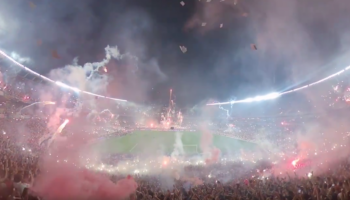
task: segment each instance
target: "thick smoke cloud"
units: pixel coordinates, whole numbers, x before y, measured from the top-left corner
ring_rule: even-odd
[[[181,132],[176,132],[175,136],[175,140],[174,149],[172,153],[171,152],[171,157],[183,156],[185,153],[182,141],[182,137],[183,133]]]
[[[32,190],[37,194],[46,199],[54,200],[67,199],[86,199],[95,200],[103,198],[104,199],[125,199],[135,192],[137,188],[137,184],[131,176],[128,176],[124,179],[119,180],[117,183],[113,183],[107,176],[87,170],[82,164],[78,162],[81,155],[84,155],[84,145],[81,140],[80,136],[71,138],[68,140],[57,141],[50,147],[50,153],[43,157],[41,164],[41,169],[43,173],[37,178]],[[73,152],[71,148],[75,148]],[[65,192],[61,192],[63,188]]]
[[[248,0],[250,1],[213,1],[209,2],[201,1],[197,2],[197,10],[187,23],[185,27],[208,35],[221,33],[226,36],[225,40],[228,44],[226,48],[227,52],[220,55],[214,73],[219,77],[229,73],[234,77],[237,73],[250,81],[241,81],[237,83],[240,92],[235,94],[254,95],[266,91],[287,89],[313,79],[321,78],[325,72],[335,71],[340,68],[346,67],[349,63],[344,57],[350,44],[348,34],[350,30],[348,24],[349,14],[341,11],[350,9],[350,3],[344,0],[334,1],[278,1],[274,0],[262,1]],[[234,71],[232,64],[245,66],[250,70]],[[258,50],[254,51],[250,48],[250,44],[255,44]],[[218,27],[224,22],[224,31]],[[255,82],[259,82],[259,90],[256,86]],[[205,27],[200,24],[206,22]]]
[[[146,46],[149,39],[154,37],[153,20],[148,13],[140,9],[133,8],[125,10],[125,2],[114,2],[114,8],[119,4],[118,10],[109,10],[108,4],[112,2],[106,2],[106,6],[100,9],[94,6],[94,1],[62,1],[58,2],[38,1],[25,2],[21,1],[12,1],[4,0],[0,9],[0,45],[9,55],[12,51],[13,57],[18,61],[24,63],[33,70],[45,74],[49,73],[55,80],[64,79],[80,89],[88,89],[92,92],[102,91],[116,97],[137,101],[142,101],[148,98],[148,93],[154,85],[168,78],[162,71],[157,58],[148,54]],[[98,65],[107,67],[108,73],[97,77],[90,77],[91,73],[85,71],[98,70]],[[118,45],[120,51],[127,54],[127,60],[121,57],[116,60],[115,52],[110,51],[114,45]],[[54,68],[61,68],[66,65],[64,70],[49,71]],[[107,53],[107,57],[104,56],[103,48]],[[85,80],[86,75],[90,81]],[[111,45],[109,51],[107,45]],[[114,27],[124,27],[118,29]],[[73,67],[83,65],[83,67]]]
[[[76,58],[72,64],[73,65],[67,65],[63,68],[55,69],[50,72],[49,76],[53,79],[57,79],[64,83],[77,88],[81,90],[90,91],[94,93],[100,93],[106,92],[106,88],[109,83],[110,78],[107,74],[103,74],[99,73],[100,68],[105,67],[109,63],[112,58],[117,59],[123,59],[124,55],[120,53],[117,47],[111,47],[107,46],[105,49],[106,54],[104,59],[100,62],[86,63],[82,66],[78,65],[78,61]]]

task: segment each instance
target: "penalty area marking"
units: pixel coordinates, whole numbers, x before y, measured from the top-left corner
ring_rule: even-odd
[[[134,145],[129,151],[130,152],[135,149],[135,148],[138,144],[138,143]]]

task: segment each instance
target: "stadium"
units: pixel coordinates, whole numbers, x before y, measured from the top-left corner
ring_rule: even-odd
[[[348,42],[347,25],[348,13],[343,11],[350,7],[348,2],[293,2],[267,0],[263,3],[247,1],[188,1],[174,2],[95,1],[41,1],[19,2],[4,0],[0,6],[0,200],[100,200],[273,200],[350,200],[350,126],[349,122],[350,100],[350,69],[346,47]],[[23,23],[30,21],[30,26]]]
[[[289,177],[294,173],[304,178],[295,180],[294,184],[303,184],[302,180],[323,182],[328,180],[323,174],[328,173],[330,167],[342,170],[346,170],[348,153],[346,149],[349,144],[349,128],[344,121],[348,113],[347,82],[349,75],[337,73],[338,80],[317,81],[313,89],[328,87],[332,90],[325,92],[337,101],[323,103],[330,107],[320,112],[313,112],[310,105],[304,104],[303,111],[295,113],[292,105],[281,114],[271,114],[276,106],[283,105],[290,92],[297,95],[299,88],[294,89],[284,94],[263,96],[228,102],[232,105],[242,102],[251,102],[251,111],[261,107],[260,100],[269,111],[269,115],[235,116],[228,107],[223,107],[227,102],[218,104],[211,102],[201,107],[199,111],[189,112],[179,109],[170,95],[169,105],[163,108],[146,106],[117,100],[109,97],[91,93],[77,96],[77,89],[66,85],[58,84],[54,81],[45,82],[45,78],[39,77],[10,57],[1,60],[1,71],[4,78],[1,84],[1,104],[0,115],[2,131],[0,135],[3,146],[12,150],[8,152],[4,149],[6,157],[17,156],[27,159],[23,173],[17,170],[4,171],[4,175],[13,185],[3,186],[1,194],[23,199],[43,197],[47,199],[52,199],[45,191],[49,191],[60,199],[70,198],[72,194],[61,194],[53,189],[57,184],[64,188],[70,182],[75,182],[95,180],[89,189],[97,196],[89,199],[98,199],[106,194],[95,190],[92,185],[97,184],[110,184],[113,189],[105,191],[117,199],[142,199],[146,194],[153,195],[154,191],[144,191],[148,186],[156,187],[160,197],[166,197],[161,191],[170,191],[175,185],[174,194],[186,196],[200,188],[210,185],[218,187],[229,187],[233,182],[236,188],[231,191],[244,190],[261,181],[277,180]],[[38,88],[49,88],[55,98],[71,93],[63,110],[63,104],[47,99],[43,100]],[[91,101],[102,101],[101,106],[111,100],[116,102],[117,108],[103,108],[92,110],[87,104],[76,109],[77,102]],[[40,167],[49,166],[50,173],[39,172],[39,168],[31,169],[32,163],[38,163],[39,157],[42,163]],[[234,195],[229,193],[219,198],[226,199]],[[332,132],[331,136],[324,135],[325,132]],[[13,166],[5,161],[4,166]],[[307,194],[308,189],[300,188]],[[207,123],[202,123],[204,115]],[[330,116],[335,120],[331,124]],[[291,196],[293,189],[288,190]],[[330,88],[329,84],[337,86]],[[78,191],[79,196],[84,195]]]
[[[2,131],[0,135],[3,146],[12,149],[5,156],[18,156],[29,159],[28,163],[35,163],[42,159],[42,166],[50,166],[51,173],[47,174],[30,169],[31,164],[24,164],[29,168],[22,172],[4,170],[4,177],[10,177],[13,187],[3,187],[2,194],[25,199],[42,197],[50,199],[50,195],[46,194],[46,188],[61,200],[72,196],[62,195],[50,187],[59,184],[62,188],[70,182],[95,180],[94,184],[112,184],[113,191],[121,191],[117,193],[106,192],[118,199],[142,198],[146,194],[152,195],[153,191],[144,192],[140,183],[155,184],[161,196],[166,196],[160,191],[167,191],[175,185],[184,192],[173,189],[175,195],[187,195],[206,185],[226,187],[232,183],[242,184],[241,190],[260,181],[274,180],[275,175],[283,179],[295,173],[303,177],[302,173],[314,181],[329,180],[320,178],[312,179],[327,173],[328,168],[341,164],[341,170],[345,170],[348,154],[346,149],[349,144],[349,130],[344,120],[348,113],[347,82],[349,75],[337,72],[338,80],[315,81],[314,89],[327,87],[332,90],[325,92],[337,101],[323,103],[331,107],[319,112],[312,111],[312,105],[303,104],[303,111],[295,113],[292,105],[281,114],[271,114],[276,107],[283,104],[290,94],[300,92],[297,88],[281,94],[272,94],[230,102],[231,105],[243,102],[251,102],[251,111],[261,107],[261,101],[269,111],[269,115],[235,116],[228,107],[223,107],[227,102],[219,103],[211,102],[201,107],[199,111],[191,112],[180,109],[170,95],[169,105],[161,108],[141,105],[92,93],[78,94],[77,89],[66,85],[58,84],[54,81],[45,82],[45,78],[39,77],[10,57],[5,57],[1,63],[1,71],[4,78],[1,84],[1,104],[0,115]],[[38,88],[49,88],[55,98],[71,93],[63,110],[63,104],[47,99],[43,100]],[[84,104],[85,100],[102,101],[99,106],[112,100],[118,105],[115,109],[102,107],[95,110]],[[106,195],[90,188],[98,197]],[[100,178],[101,173],[112,177],[108,178]],[[83,107],[76,108],[77,102],[82,102]],[[327,131],[331,131],[331,136],[322,135]],[[334,119],[333,126],[329,119],[330,115]],[[226,194],[223,200],[233,194]],[[296,179],[295,185],[302,179]],[[81,171],[81,167],[89,171]],[[25,193],[29,188],[31,193]],[[33,175],[41,177],[35,179]]]

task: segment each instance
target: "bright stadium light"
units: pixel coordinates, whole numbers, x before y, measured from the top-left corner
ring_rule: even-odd
[[[69,89],[70,89],[78,93],[81,91],[77,88],[73,87],[72,87],[63,83],[59,81],[54,82],[59,86]]]
[[[27,71],[49,82],[54,83],[59,86],[68,89],[72,90],[76,92],[85,93],[85,94],[93,96],[107,99],[112,100],[118,101],[127,102],[127,100],[119,99],[105,96],[82,90],[79,89],[68,85],[63,83],[59,81],[55,81],[49,78],[34,71],[28,68],[15,60],[4,52],[0,50],[0,54],[18,66]]]
[[[344,69],[339,71],[324,78],[309,84],[290,90],[280,93],[275,92],[260,96],[252,97],[254,98],[249,98],[241,100],[225,102],[211,103],[206,104],[207,106],[222,105],[232,104],[239,103],[246,103],[262,101],[275,99],[283,95],[290,93],[296,92],[315,85],[328,80],[337,76],[350,69],[350,66],[349,66]]]

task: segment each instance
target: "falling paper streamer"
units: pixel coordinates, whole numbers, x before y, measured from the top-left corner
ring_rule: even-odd
[[[224,27],[223,26],[223,24],[220,24],[220,28]]]
[[[58,59],[60,59],[60,57],[57,51],[55,50],[54,49],[51,53],[53,58]]]
[[[257,48],[255,44],[251,44],[252,51],[253,50],[257,50]]]
[[[181,1],[180,4],[183,6],[185,6],[185,2]]]
[[[181,51],[184,53],[188,52],[187,51],[187,48],[184,46],[179,46]]]
[[[55,102],[47,101],[44,101],[40,102],[35,102],[29,105],[24,107],[21,109],[20,109],[18,113],[22,113],[20,112],[26,109],[35,105],[41,104],[46,105],[55,105],[56,103]]]

